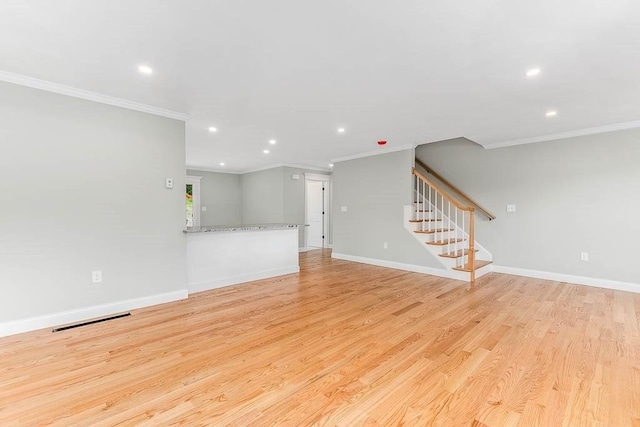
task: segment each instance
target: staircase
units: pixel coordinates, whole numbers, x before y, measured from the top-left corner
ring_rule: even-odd
[[[476,207],[469,203],[462,202],[454,198],[444,186],[413,168],[413,205],[405,208],[406,227],[415,237],[424,242],[426,249],[434,255],[448,272],[447,276],[464,280],[468,280],[473,287],[477,278],[490,271],[491,254],[475,241],[475,235]]]

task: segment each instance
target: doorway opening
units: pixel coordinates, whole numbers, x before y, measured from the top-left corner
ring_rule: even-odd
[[[329,175],[312,174],[305,174],[305,213],[307,227],[305,227],[305,245],[306,249],[311,249],[326,248],[330,247],[330,227],[331,223],[330,218],[331,208],[330,204],[331,178]]]

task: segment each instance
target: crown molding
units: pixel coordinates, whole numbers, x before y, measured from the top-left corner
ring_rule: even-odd
[[[91,101],[123,108],[147,113],[160,116],[183,121],[190,119],[188,114],[165,109],[98,93],[72,87],[35,78],[5,71],[0,69],[0,81],[6,82],[60,94]]]
[[[231,174],[241,174],[244,173],[236,170],[225,170],[221,168],[214,168],[203,166],[191,165],[187,164],[186,167],[187,170],[195,171],[208,172],[220,173]]]
[[[339,158],[331,159],[332,163],[334,163],[356,159],[391,153],[394,152],[408,150],[413,149],[417,146],[413,144],[407,144],[400,146],[396,147],[382,148],[374,151],[370,151],[348,156],[341,157]]]
[[[514,140],[500,142],[494,143],[480,144],[486,149],[500,148],[519,145],[563,139],[574,137],[596,134],[621,130],[636,128],[640,128],[640,120],[607,125],[598,127],[588,128],[564,132]]]
[[[325,168],[321,167],[313,166],[298,164],[293,164],[285,163],[280,166],[293,168],[298,169],[302,169],[315,171],[331,173],[333,169],[329,168]]]
[[[186,169],[196,171],[211,172],[233,174],[244,174],[256,172],[282,167],[286,167],[329,173],[333,172],[328,168],[323,168],[312,166],[298,164],[280,163],[276,163],[278,164],[273,164],[263,167],[255,169],[239,171],[240,170],[227,170],[219,168],[213,168],[205,166],[200,166],[189,164],[186,165]]]
[[[332,170],[328,168],[322,168],[315,166],[311,166],[298,164],[280,163],[272,164],[264,167],[253,169],[243,171],[242,174],[250,173],[282,167],[288,167],[292,168],[310,170],[330,173]]]

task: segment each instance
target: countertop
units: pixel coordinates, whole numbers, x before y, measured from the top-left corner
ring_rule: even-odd
[[[266,223],[264,224],[231,225],[214,225],[208,226],[188,227],[182,231],[187,234],[194,233],[223,232],[245,231],[274,230],[297,228],[305,224],[272,223]]]

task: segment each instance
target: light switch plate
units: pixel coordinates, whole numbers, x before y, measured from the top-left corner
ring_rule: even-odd
[[[206,212],[207,211],[207,207],[206,206],[202,206],[201,209],[202,212]]]
[[[300,175],[298,174],[292,174],[291,177],[292,180],[298,180],[300,179]]]
[[[509,212],[516,212],[516,205],[514,204],[509,204],[507,205],[506,206],[506,211]]]
[[[341,206],[341,212],[347,212],[347,206]]]

